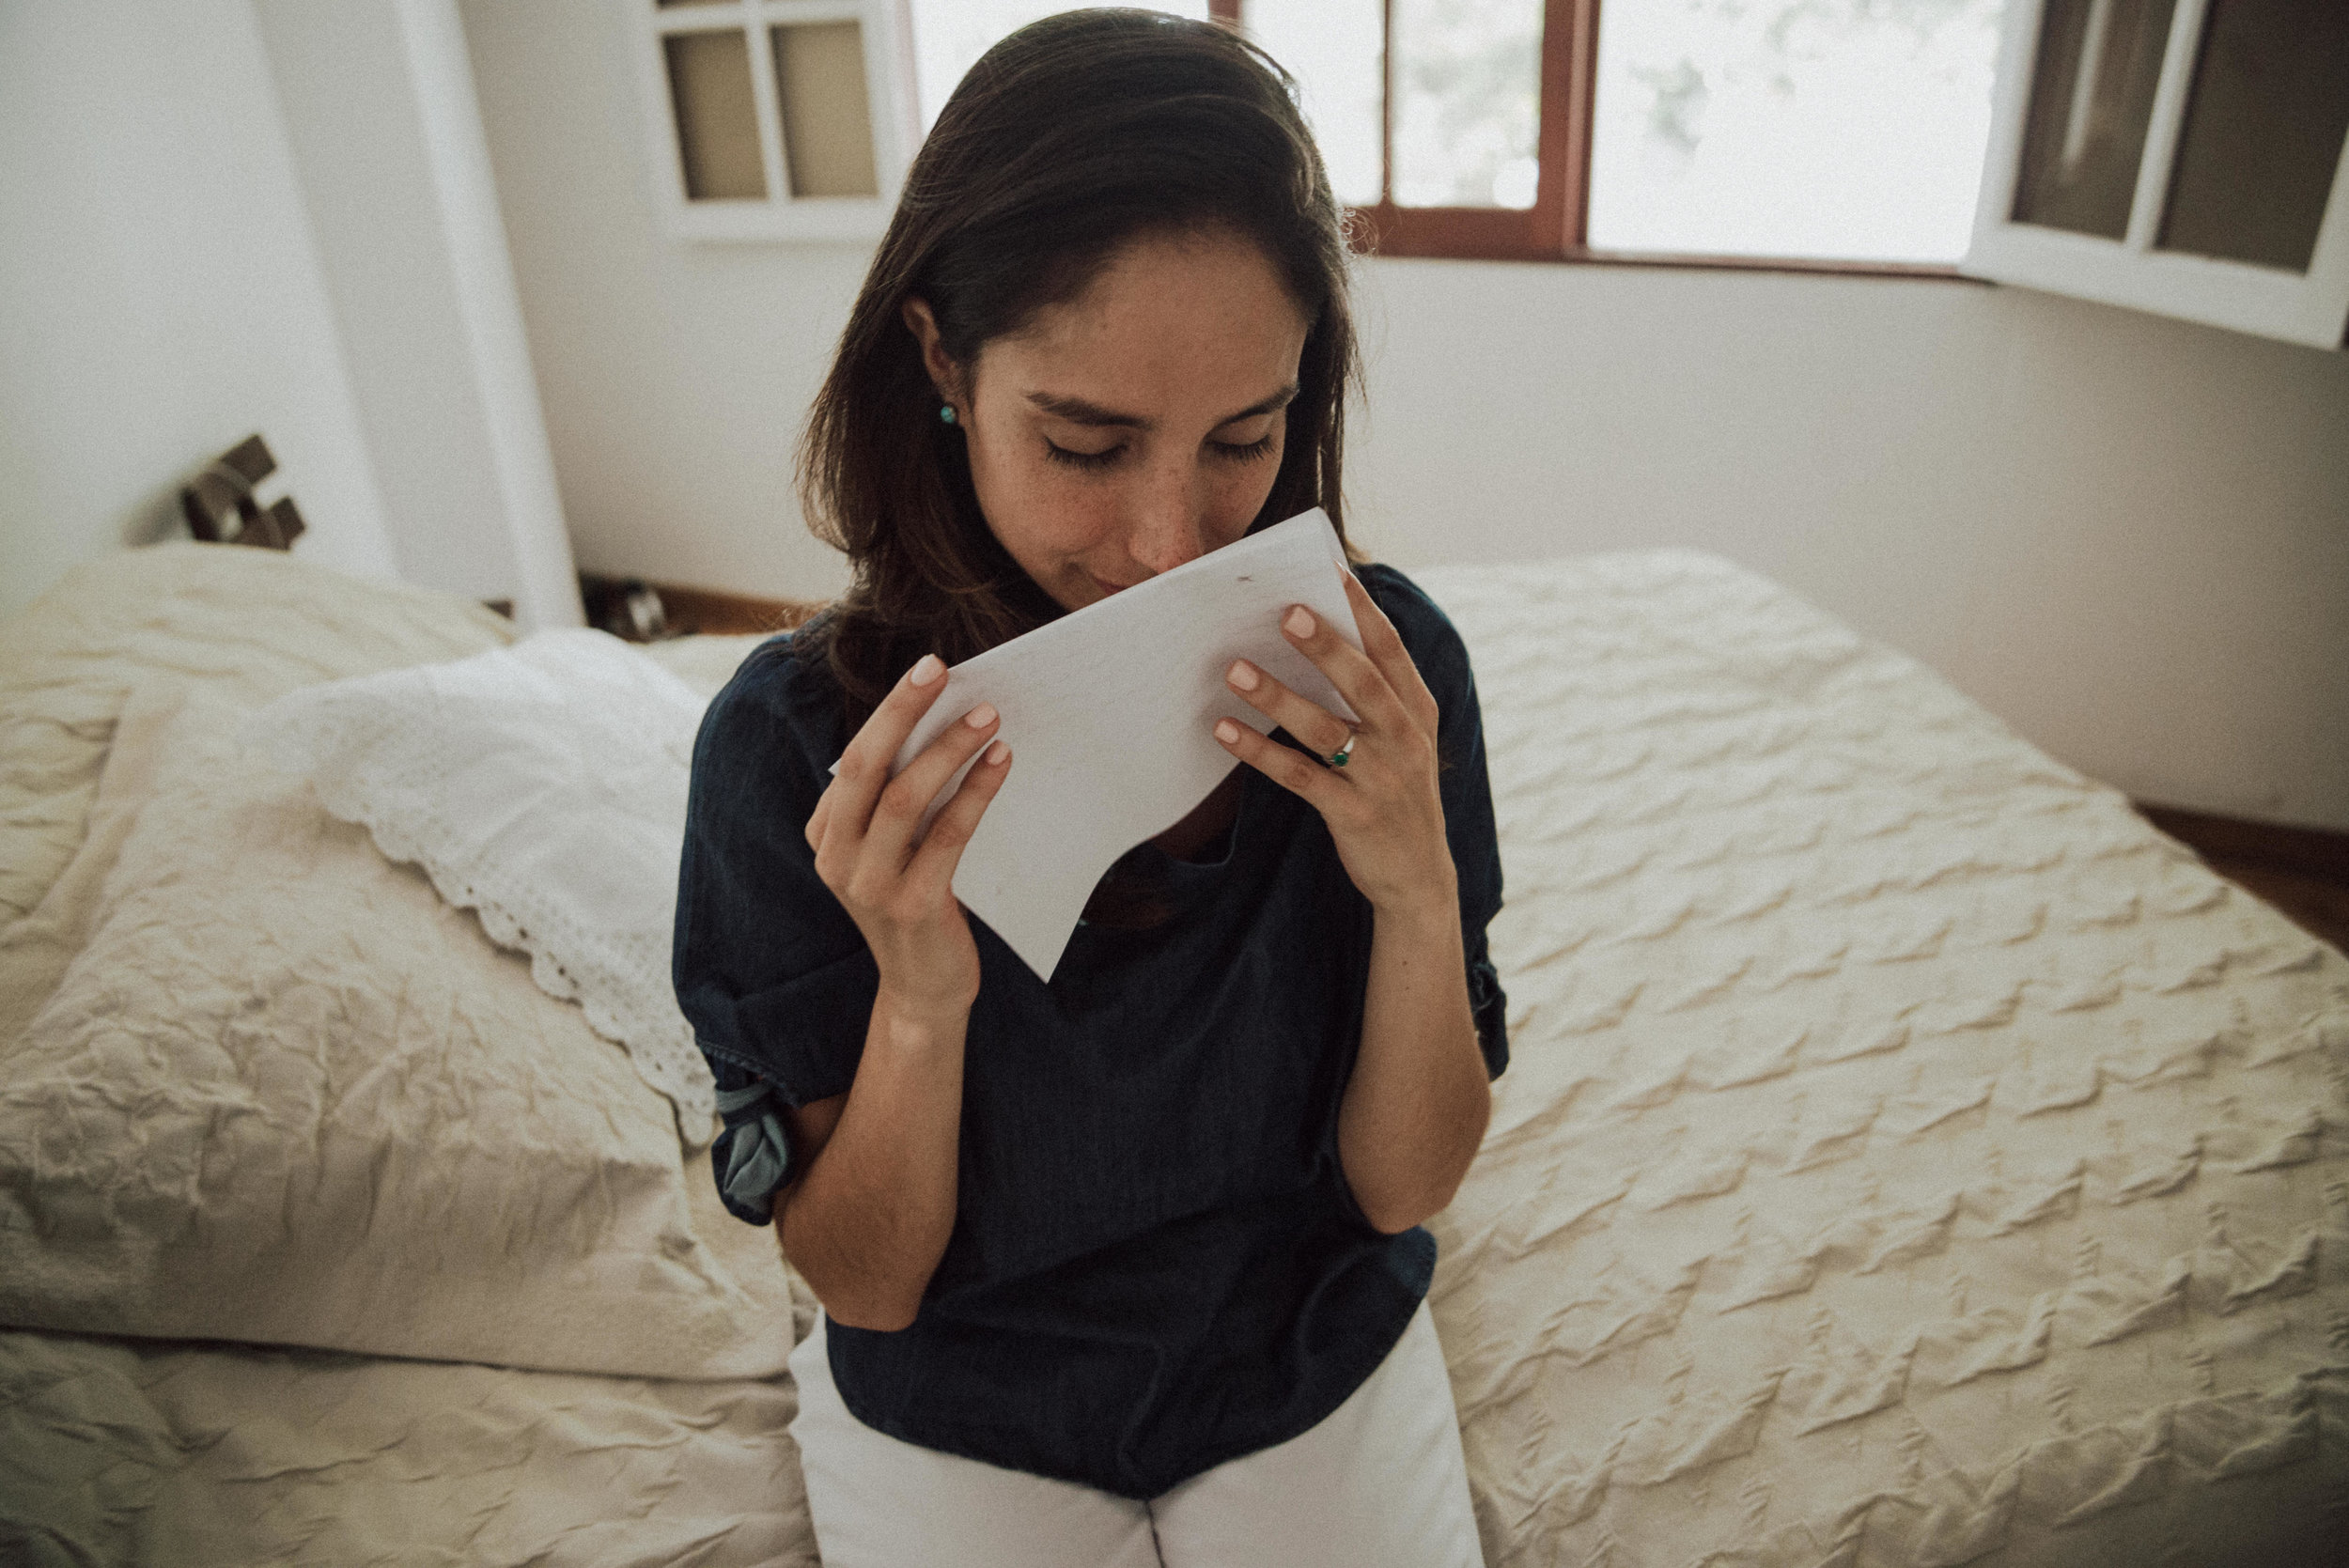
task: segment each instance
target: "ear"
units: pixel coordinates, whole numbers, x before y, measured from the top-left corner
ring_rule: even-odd
[[[956,406],[958,417],[967,417],[968,410],[961,406],[962,378],[958,367],[944,349],[934,314],[926,299],[908,295],[900,314],[906,326],[917,340],[926,370],[943,401]]]

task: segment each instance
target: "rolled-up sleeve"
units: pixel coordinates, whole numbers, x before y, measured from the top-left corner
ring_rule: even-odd
[[[804,832],[837,750],[839,723],[817,673],[802,667],[781,640],[754,653],[707,711],[695,745],[681,862],[672,962],[678,1002],[717,1078],[725,1126],[712,1151],[714,1175],[729,1211],[756,1223],[770,1218],[773,1192],[786,1175],[789,1152],[781,1135],[781,1110],[846,1093],[854,1079],[879,979],[870,954],[855,925],[817,876]]]
[[[1468,987],[1480,1046],[1490,1078],[1498,1078],[1507,1065],[1509,1054],[1505,1017],[1506,998],[1488,951],[1487,926],[1502,904],[1502,876],[1475,687],[1463,650],[1459,684],[1439,724],[1439,754],[1451,764],[1439,777],[1449,840],[1458,877]]]
[[[1415,583],[1391,568],[1373,566],[1362,570],[1362,581],[1397,629],[1439,706],[1439,784],[1449,846],[1456,870],[1469,995],[1481,1050],[1490,1078],[1498,1078],[1507,1065],[1506,997],[1488,951],[1487,925],[1502,906],[1502,873],[1476,687],[1466,645],[1448,617]]]

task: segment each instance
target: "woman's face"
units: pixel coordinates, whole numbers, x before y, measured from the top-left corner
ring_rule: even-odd
[[[926,302],[909,300],[905,319],[923,346],[926,365],[965,433],[975,493],[986,520],[1007,551],[1063,608],[1076,609],[1238,539],[1259,514],[1282,464],[1286,420],[1310,322],[1261,250],[1247,241],[1225,236],[1145,238],[1118,252],[1077,298],[1040,309],[1023,331],[987,342],[968,367],[944,357]]]

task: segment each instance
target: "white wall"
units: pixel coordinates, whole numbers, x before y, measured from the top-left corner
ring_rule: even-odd
[[[2058,757],[2143,797],[2245,815],[2349,829],[2349,358],[2018,291],[1948,283],[1644,270],[1385,261],[1365,269],[1370,418],[1356,430],[1348,489],[1361,536],[1397,563],[1527,558],[1669,543],[1709,547],[1778,579],[1852,624],[1926,660]],[[757,593],[822,596],[843,582],[837,558],[805,536],[788,484],[790,451],[862,274],[864,254],[846,247],[690,245],[661,237],[623,19],[550,0],[464,0],[465,21],[573,542],[585,567]]]
[[[452,0],[254,0],[344,342],[403,577],[419,584],[482,599],[512,598],[523,625],[577,624],[582,613],[474,94],[470,64]]]
[[[2143,798],[2250,817],[2349,829],[2349,357],[2023,290],[1960,283],[1551,266],[1389,261],[1370,268],[1371,414],[1347,473],[1367,542],[1399,562],[1513,559],[1673,543],[1714,550],[1782,582],[1859,629],[1918,657],[2063,761]]]
[[[483,440],[480,397],[471,382],[453,279],[447,271],[442,222],[394,6],[376,0],[320,7],[307,0],[255,0],[255,8],[350,361],[354,393],[370,429],[407,438],[375,442],[378,481],[396,528],[402,576],[420,584],[482,598],[508,596],[515,574],[514,552],[500,527],[494,464]]]
[[[395,555],[265,59],[247,0],[15,0],[0,8],[0,615],[23,606],[73,563],[171,530],[178,486],[190,472],[257,429],[265,434],[309,526],[297,553],[360,575],[391,576]]]
[[[583,568],[763,594],[827,596],[846,582],[835,554],[808,536],[790,491],[792,448],[861,277],[867,253],[853,247],[676,243],[661,232],[626,14],[612,5],[553,0],[465,0],[461,9],[573,549]]]

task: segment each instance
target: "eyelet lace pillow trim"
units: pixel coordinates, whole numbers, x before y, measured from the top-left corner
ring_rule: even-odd
[[[474,911],[492,941],[529,955],[534,981],[551,995],[579,1003],[594,1031],[624,1047],[640,1076],[676,1105],[681,1138],[692,1148],[709,1143],[716,1111],[712,1077],[676,1002],[669,970],[675,899],[692,744],[705,704],[674,675],[604,632],[559,629],[474,658],[308,687],[249,715],[241,735],[287,770],[307,775],[328,814],[366,828],[387,858],[421,867],[447,904]]]

